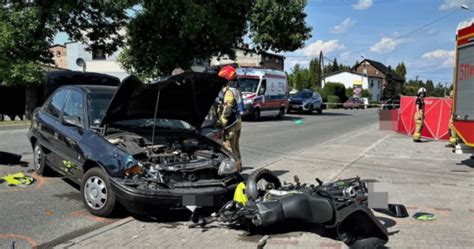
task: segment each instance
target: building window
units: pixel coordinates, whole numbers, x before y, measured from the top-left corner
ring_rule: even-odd
[[[266,56],[265,59],[268,63],[270,60],[269,56]]]
[[[279,64],[280,62],[280,61],[277,57],[275,60],[276,64]]]
[[[376,75],[378,75],[379,71],[378,73],[378,70],[375,70]]]
[[[93,49],[92,52],[92,59],[95,60],[105,60],[106,58],[105,53],[103,49]]]

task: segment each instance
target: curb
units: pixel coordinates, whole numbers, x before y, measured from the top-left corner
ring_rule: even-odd
[[[17,130],[26,129],[30,127],[30,124],[24,124],[20,125],[0,125],[0,131],[9,130]]]
[[[101,234],[114,229],[119,228],[119,227],[135,220],[132,216],[123,219],[106,226],[100,228],[96,230],[75,238],[53,247],[54,249],[67,248],[71,247],[83,241],[100,235]]]

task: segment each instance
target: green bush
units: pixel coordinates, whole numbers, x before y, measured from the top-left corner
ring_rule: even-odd
[[[333,95],[339,97],[339,101],[344,102],[347,100],[347,99],[345,87],[342,83],[327,82],[324,87],[324,91],[328,99],[328,102],[330,102],[329,100],[329,96]]]
[[[323,102],[327,102],[327,95],[323,88],[315,86],[316,87],[312,87],[312,89],[314,92],[318,92],[321,96]]]
[[[341,103],[341,101],[339,97],[334,95],[329,95],[327,98],[327,102],[330,103]],[[327,104],[327,108],[329,109],[340,108],[341,106],[337,104]]]

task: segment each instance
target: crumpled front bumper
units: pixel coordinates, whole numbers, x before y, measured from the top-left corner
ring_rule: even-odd
[[[111,178],[112,189],[118,201],[128,210],[134,213],[147,214],[162,209],[167,209],[174,208],[178,209],[187,206],[214,207],[220,207],[231,199],[237,183],[226,186],[208,186],[184,188],[175,188],[171,189],[159,188],[155,189],[132,186],[128,186],[122,183],[120,178]]]

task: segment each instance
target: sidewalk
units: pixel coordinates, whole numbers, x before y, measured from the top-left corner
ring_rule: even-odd
[[[389,232],[393,233],[387,246],[394,248],[470,248],[474,246],[474,239],[472,233],[474,226],[474,160],[467,160],[469,156],[452,154],[449,149],[444,148],[444,142],[430,142],[414,144],[409,137],[378,130],[378,124],[366,128],[312,147],[303,149],[297,153],[285,154],[283,159],[268,161],[264,166],[274,171],[284,181],[291,181],[295,173],[304,182],[314,182],[315,176],[326,182],[337,178],[359,176],[366,179],[375,179],[386,185],[390,203],[401,203],[406,205],[410,214],[420,211],[434,213],[438,219],[430,222],[418,221],[412,218],[397,219],[376,213],[388,228]],[[129,218],[57,246],[60,248],[198,248],[256,248],[261,235],[247,236],[245,232],[221,227],[210,227],[204,230],[187,228],[188,222],[157,223],[152,220],[142,221]],[[317,232],[303,228],[299,231],[271,235],[265,248],[347,248],[342,242],[319,236]],[[256,152],[268,155],[269,158],[282,152],[262,150]]]

